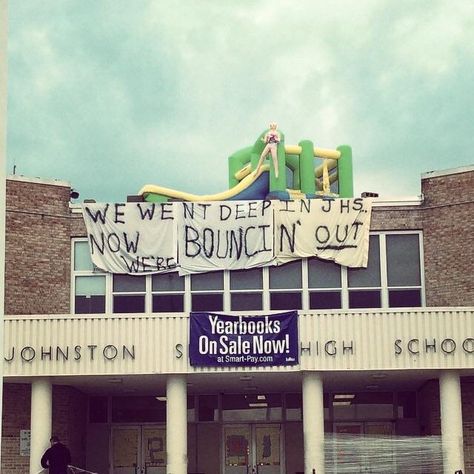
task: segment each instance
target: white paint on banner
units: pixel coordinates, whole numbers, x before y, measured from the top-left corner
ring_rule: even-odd
[[[205,272],[226,269],[243,269],[263,266],[271,263],[274,259],[273,244],[273,222],[272,203],[268,201],[235,201],[199,203],[185,202],[179,203],[177,220],[178,224],[178,258],[181,274]]]
[[[372,200],[368,199],[357,198],[355,199],[311,200],[275,201],[274,205],[275,227],[275,251],[278,262],[284,263],[299,258],[316,256],[322,259],[332,260],[341,265],[352,267],[367,267],[368,258],[369,236]]]
[[[92,260],[97,267],[111,273],[131,274],[167,272],[176,269],[177,242],[173,203],[139,203],[131,203],[83,204],[83,214],[88,234]]]

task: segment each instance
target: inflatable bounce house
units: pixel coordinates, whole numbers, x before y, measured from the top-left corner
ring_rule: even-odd
[[[180,201],[198,201],[251,200],[276,199],[284,200],[340,197],[345,199],[353,197],[352,151],[349,146],[343,145],[333,149],[317,148],[308,140],[300,141],[298,145],[286,145],[284,134],[276,130],[276,124],[271,124],[270,129],[261,133],[254,145],[238,150],[228,158],[229,174],[229,189],[220,193],[209,195],[197,195],[154,185],[146,185],[138,192],[144,201],[153,202]],[[267,155],[271,158],[268,163],[263,162]]]

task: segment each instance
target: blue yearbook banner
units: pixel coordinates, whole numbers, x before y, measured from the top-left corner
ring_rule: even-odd
[[[190,314],[190,364],[194,366],[212,366],[216,367],[293,365],[298,364],[298,333],[297,310],[283,313],[261,316],[237,316],[203,312],[195,312]]]

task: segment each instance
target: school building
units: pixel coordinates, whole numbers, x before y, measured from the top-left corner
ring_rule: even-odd
[[[474,473],[474,166],[425,173],[421,178],[421,196],[391,200],[375,198],[372,205],[368,268],[351,268],[326,260],[304,257],[282,265],[188,274],[168,273],[129,275],[101,271],[92,264],[82,207],[71,203],[71,185],[66,182],[10,175],[7,180],[6,227],[6,282],[4,336],[4,393],[1,470],[3,474],[39,473],[41,456],[53,432],[70,448],[74,465],[102,474],[273,474],[363,472]],[[270,331],[281,328],[265,316],[296,314],[296,356],[288,363],[270,364],[263,358],[253,363],[239,365],[239,357],[246,353],[244,339],[237,339],[242,347],[226,346],[229,366],[191,364],[190,312],[256,317],[256,326],[245,325],[246,331]],[[244,324],[214,319],[214,330],[223,335]],[[205,338],[198,340],[211,352],[215,343]],[[373,452],[378,439],[383,447]],[[265,347],[273,343],[257,339]]]

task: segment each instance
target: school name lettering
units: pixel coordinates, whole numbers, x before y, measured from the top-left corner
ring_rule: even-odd
[[[340,341],[330,339],[332,340],[318,341],[320,340],[300,342],[300,355],[314,355],[318,356],[323,355],[334,357],[338,355],[348,354],[353,355],[355,354],[355,345],[353,340],[347,341],[344,340]]]
[[[23,362],[44,361],[80,361],[85,359],[92,361],[100,357],[111,362],[116,359],[124,360],[129,359],[134,360],[136,356],[135,351],[135,345],[128,346],[126,345],[117,346],[113,344],[108,344],[103,346],[99,346],[95,344],[89,344],[84,346],[80,345],[68,346],[42,346],[38,347],[28,346],[19,347],[13,346],[6,350],[4,358],[5,362],[10,363],[18,359]]]
[[[440,340],[435,338],[428,339],[428,338],[421,339],[417,338],[413,338],[408,340],[398,339],[394,340],[394,351],[395,355],[400,355],[404,353],[408,353],[412,355],[429,354],[433,354],[439,352],[449,355],[461,351],[467,354],[474,354],[474,337],[468,337],[460,340],[456,340],[451,338],[445,338]]]

